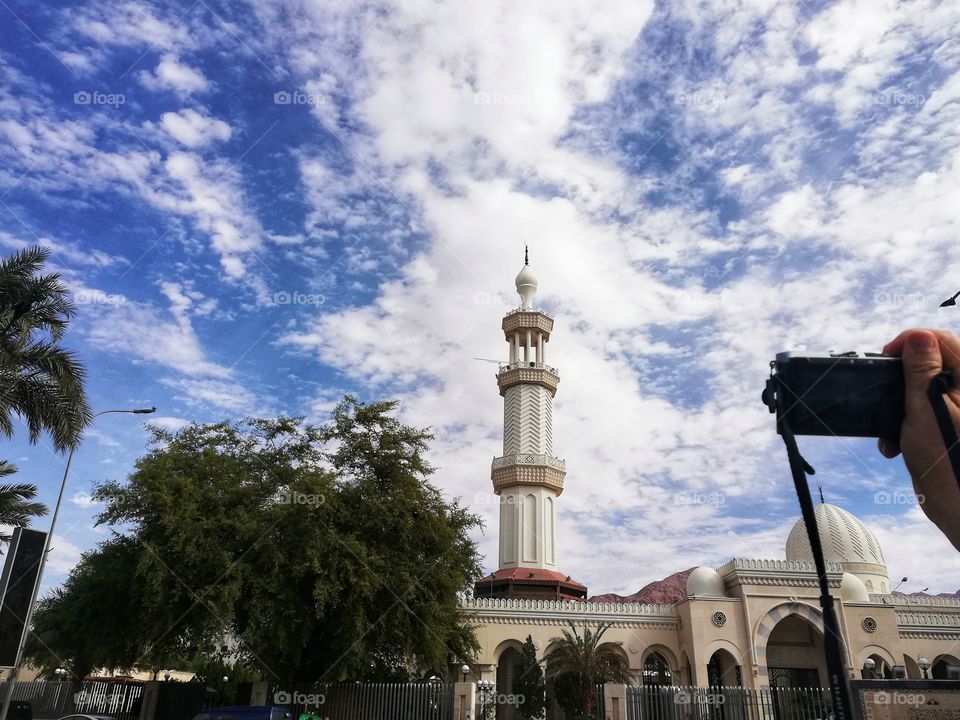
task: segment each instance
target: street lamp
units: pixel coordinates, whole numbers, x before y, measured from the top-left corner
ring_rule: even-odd
[[[896,592],[900,586],[904,583],[908,581],[908,577],[904,576],[900,581],[894,588],[892,592]]]
[[[470,670],[470,666],[467,664],[463,664],[461,667],[461,672],[463,676],[463,682],[466,682],[467,676],[469,674]]]
[[[863,666],[863,670],[862,674],[864,679],[874,679],[874,669],[876,665],[875,661],[871,658],[867,658],[864,662]]]
[[[18,675],[24,649],[29,635],[29,629],[32,619],[37,594],[41,585],[42,578],[50,548],[51,542],[58,517],[72,460],[77,444],[71,446],[54,511],[51,518],[50,528],[45,539],[33,596],[26,612],[24,626],[28,631],[24,635],[24,641],[17,653],[14,666],[11,670],[0,714],[0,720],[7,718],[16,679]],[[91,418],[91,422],[101,415],[113,413],[150,414],[156,412],[156,407],[132,409],[114,409],[102,411],[94,414]]]
[[[918,667],[922,670],[923,674],[923,679],[929,679],[928,672],[931,666],[930,662],[926,657],[922,657],[918,659]]]

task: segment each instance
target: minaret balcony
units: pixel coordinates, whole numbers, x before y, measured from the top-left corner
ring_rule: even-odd
[[[500,395],[504,395],[507,388],[519,384],[538,384],[550,391],[551,396],[555,396],[559,380],[559,375],[557,369],[544,363],[530,361],[502,365],[498,372],[497,379]]]
[[[513,334],[519,331],[539,331],[548,340],[554,324],[554,319],[540,310],[528,308],[518,308],[507,313],[502,322],[502,328],[508,339]]]
[[[495,493],[499,493],[503,489],[519,485],[539,485],[552,488],[559,496],[562,492],[565,475],[565,461],[550,455],[534,453],[516,453],[496,458],[492,462],[491,475]]]

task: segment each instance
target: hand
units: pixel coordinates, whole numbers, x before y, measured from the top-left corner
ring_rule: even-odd
[[[960,339],[950,331],[919,329],[911,329],[903,332],[883,347],[884,353],[902,357],[905,383],[905,416],[899,438],[881,438],[878,443],[879,451],[889,459],[902,453],[921,507],[928,518],[938,526],[956,548],[960,551],[960,486],[953,472],[927,392],[931,379],[944,370],[953,372],[957,380],[944,398],[955,426],[960,427]]]

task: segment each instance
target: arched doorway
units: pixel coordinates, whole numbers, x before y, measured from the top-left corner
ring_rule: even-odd
[[[829,703],[828,677],[824,653],[824,640],[822,631],[807,615],[789,614],[776,622],[769,634],[766,646],[766,659],[768,676],[772,694],[775,717],[784,720],[795,717],[824,717],[828,711]]]
[[[892,667],[886,659],[877,654],[871,654],[868,658],[874,662],[874,666],[872,672],[872,679],[893,679],[893,674]]]
[[[930,677],[933,679],[960,679],[957,674],[960,674],[960,661],[957,657],[948,654],[944,654],[934,658],[930,671]]]
[[[708,662],[708,681],[710,687],[742,687],[741,669],[734,656],[728,651],[722,648],[715,651]]]
[[[673,675],[667,661],[663,655],[657,651],[650,652],[644,661],[641,677],[642,684],[646,686],[669,686],[674,684],[673,679]]]
[[[520,653],[514,646],[509,646],[502,651],[498,660],[496,676],[496,694],[498,698],[508,698],[514,695],[514,683],[520,662]],[[496,702],[496,720],[520,720],[520,716],[517,710],[517,705],[512,703]]]
[[[791,614],[779,620],[770,632],[766,645],[766,663],[771,687],[827,687],[827,673],[825,662],[822,631],[807,618],[798,614]]]

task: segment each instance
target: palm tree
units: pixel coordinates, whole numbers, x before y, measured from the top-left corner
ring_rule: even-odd
[[[23,483],[18,484],[0,484],[0,526],[26,526],[32,517],[38,517],[44,515],[47,511],[47,507],[42,503],[34,501],[37,493],[36,486]],[[6,461],[0,460],[0,478],[8,476],[16,472],[16,467]],[[0,531],[0,542],[8,542],[11,536]]]
[[[76,444],[84,427],[92,417],[84,392],[84,370],[73,354],[58,345],[74,312],[74,307],[58,274],[39,274],[50,251],[39,246],[19,251],[12,256],[0,260],[0,431],[9,438],[13,432],[13,415],[18,416],[26,422],[31,443],[36,443],[44,430],[49,432],[57,450],[63,451]]]
[[[84,392],[84,370],[73,354],[58,345],[75,310],[58,274],[40,274],[50,253],[46,248],[34,247],[19,251],[11,257],[0,259],[0,433],[9,438],[13,433],[15,415],[26,423],[31,443],[36,443],[44,431],[49,432],[56,450],[63,451],[76,445],[83,429],[92,417]],[[30,519],[47,513],[47,507],[34,500],[38,491],[33,484],[0,484],[0,525],[28,526]],[[16,473],[16,467],[5,461],[0,461],[0,478]],[[0,542],[8,541],[10,537],[0,534]]]
[[[600,623],[594,632],[585,626],[583,636],[579,635],[575,627],[571,622],[570,631],[562,630],[563,636],[552,640],[557,645],[547,658],[546,678],[553,684],[558,701],[565,710],[571,710],[576,718],[594,718],[596,689],[599,684],[611,682],[618,683],[630,683],[630,678],[621,648],[622,643],[601,643],[601,638],[612,623]]]

